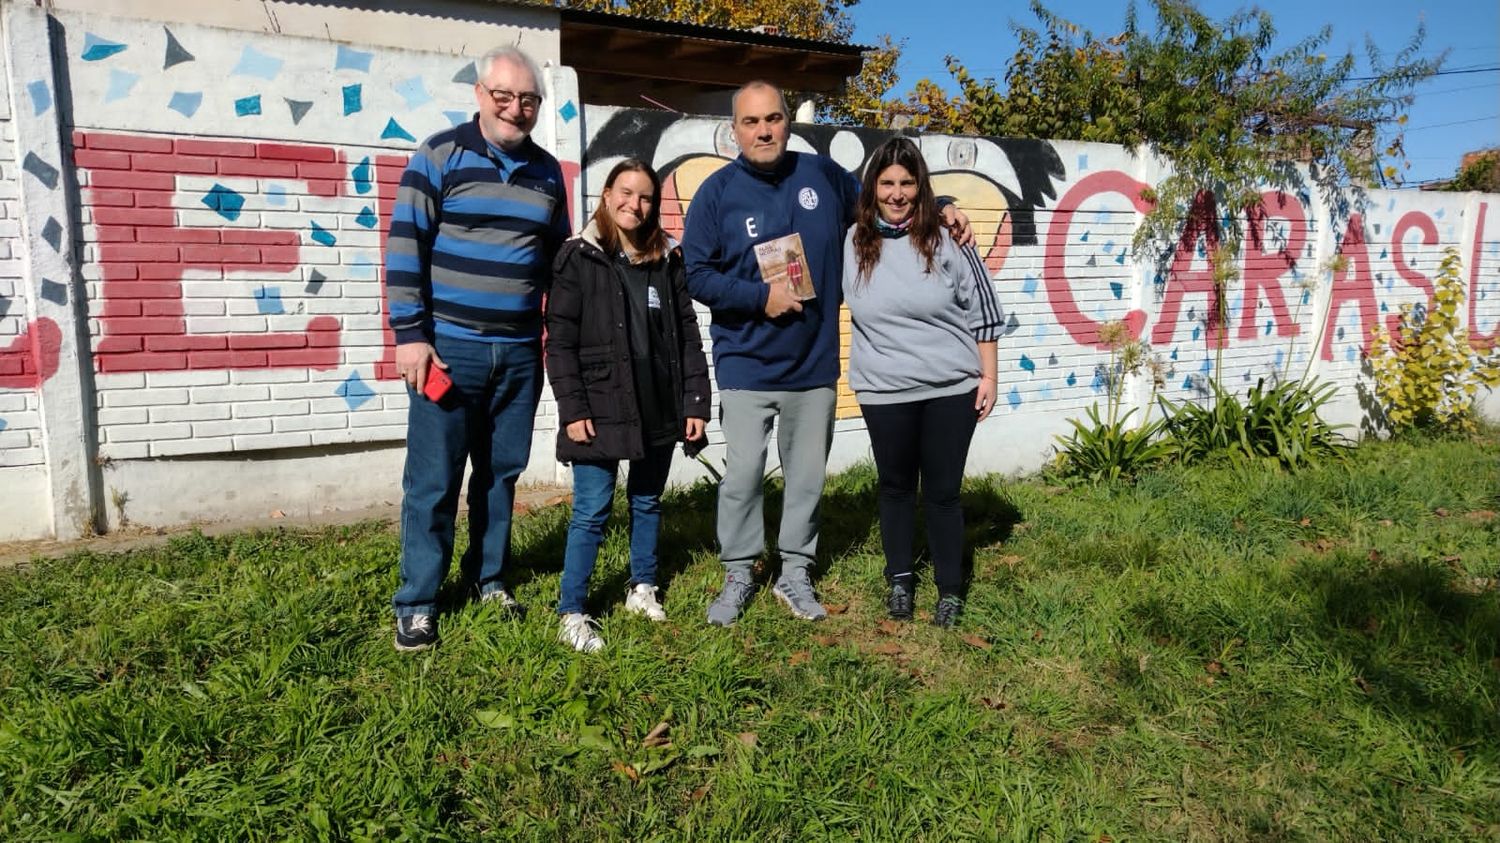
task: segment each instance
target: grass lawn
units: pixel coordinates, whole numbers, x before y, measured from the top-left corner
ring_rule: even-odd
[[[664,540],[666,625],[620,614],[626,537],[611,535],[593,591],[608,648],[582,657],[556,643],[555,604],[567,507],[543,509],[517,522],[515,586],[533,611],[519,623],[450,595],[438,650],[409,656],[392,651],[389,600],[396,578],[397,537],[387,524],[176,539],[163,549],[43,561],[0,576],[0,839],[690,839],[696,840],[919,839],[1500,839],[1500,436],[1366,445],[1344,464],[1292,475],[1257,469],[1166,470],[1128,486],[1063,489],[1038,480],[975,479],[965,491],[975,562],[969,602],[958,632],[885,621],[872,469],[831,477],[825,505],[823,597],[837,612],[821,625],[797,622],[764,590],[735,629],[709,629],[702,615],[721,577],[712,549],[713,490],[701,486],[670,498]],[[929,613],[935,596],[924,571],[918,605]]]

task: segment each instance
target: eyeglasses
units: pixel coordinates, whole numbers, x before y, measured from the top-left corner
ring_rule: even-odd
[[[537,111],[543,99],[540,94],[528,92],[518,94],[512,91],[499,88],[493,89],[485,88],[481,85],[482,89],[488,92],[496,106],[503,108],[508,106],[513,102],[518,101],[521,111],[530,113]]]

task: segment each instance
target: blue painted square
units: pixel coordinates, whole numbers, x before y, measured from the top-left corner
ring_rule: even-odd
[[[1049,336],[1052,331],[1046,322],[1039,322],[1033,330],[1033,335],[1035,339],[1043,339]]]
[[[420,77],[411,77],[395,83],[392,88],[404,100],[408,110],[414,110],[428,103],[432,102],[433,98],[426,90],[423,81]]]
[[[282,59],[261,52],[248,45],[242,49],[241,57],[230,74],[263,79],[269,81],[275,79],[279,73],[284,63]]]
[[[0,431],[4,431],[8,426],[8,422],[4,418],[0,418]]]
[[[201,92],[183,92],[179,91],[173,93],[168,104],[168,108],[177,112],[188,118],[192,118],[201,105],[203,96]]]
[[[1179,351],[1177,347],[1174,347],[1169,356],[1169,359],[1176,362],[1179,358]]]
[[[1091,232],[1087,230],[1085,230],[1080,237],[1080,242],[1088,242]]]
[[[363,380],[357,372],[353,372],[336,388],[336,394],[345,399],[348,406],[351,411],[357,410],[374,397],[375,393]]]
[[[127,97],[140,77],[136,74],[113,68],[110,71],[109,78],[104,96],[104,102],[108,103],[117,101]]]
[[[1195,325],[1192,331],[1191,337],[1195,341],[1199,339],[1202,333],[1202,327]]]
[[[1086,171],[1089,167],[1089,160],[1087,154],[1079,154],[1077,157],[1077,169],[1080,171]]]
[[[368,73],[373,55],[371,52],[357,50],[341,44],[337,50],[335,69],[342,69]]]
[[[378,255],[374,255],[360,251],[348,260],[347,279],[353,281],[367,280],[373,281],[378,279],[378,266],[379,262]]]
[[[1180,387],[1184,390],[1193,390],[1193,381],[1190,376],[1185,378]]]
[[[470,116],[465,112],[448,110],[443,112],[444,116],[448,119],[451,125],[455,127],[462,125],[470,121]]]
[[[254,295],[258,312],[263,315],[273,315],[284,314],[285,310],[282,302],[280,288],[263,285],[255,290]]]
[[[1275,353],[1274,366],[1281,367],[1285,360],[1285,351],[1281,349],[1277,349]]]
[[[372,191],[372,172],[371,159],[366,155],[352,171],[352,177],[355,184],[356,193],[363,195]]]
[[[1122,299],[1123,291],[1123,284],[1120,282],[1110,282],[1109,287],[1113,296],[1117,300]]]
[[[371,207],[365,206],[359,213],[356,218],[356,223],[367,228],[373,228],[379,220]]]
[[[1107,254],[1113,253],[1115,246],[1115,242],[1111,240],[1106,242],[1103,246],[1103,251]]]
[[[1103,391],[1107,385],[1103,374],[1098,370],[1096,370],[1090,385],[1090,388],[1097,393]]]
[[[362,110],[362,85],[356,84],[342,86],[342,103],[344,117]]]
[[[245,202],[244,197],[237,192],[216,182],[201,200],[204,205],[214,210],[226,220],[233,221],[239,217]]]
[[[1200,365],[1199,369],[1201,373],[1206,374],[1210,373],[1214,367],[1211,359],[1204,359]]]
[[[261,98],[259,94],[237,99],[234,104],[235,111],[238,117],[261,115]]]
[[[1039,390],[1039,397],[1043,400],[1051,399],[1053,391],[1050,383],[1043,383]]]
[[[1264,334],[1268,336],[1272,333],[1273,328],[1274,324],[1272,320],[1266,320],[1264,327]]]
[[[1070,372],[1066,378],[1065,382],[1067,386],[1072,387],[1076,385],[1077,381],[1076,373]]]
[[[1118,265],[1124,265],[1126,261],[1127,255],[1126,251],[1122,249],[1118,255],[1116,256],[1115,261]]]
[[[1019,361],[1019,367],[1023,370],[1029,373],[1035,372],[1036,364],[1029,356],[1022,354]]]
[[[570,98],[559,110],[559,114],[563,119],[565,123],[569,123],[578,116],[578,110]]]
[[[80,57],[85,61],[98,61],[109,57],[127,49],[127,45],[104,39],[90,32],[85,32],[84,47]]]
[[[1007,402],[1012,409],[1018,408],[1022,403],[1022,399],[1018,389],[1013,386],[1007,394]]]
[[[310,238],[316,242],[329,247],[334,246],[336,242],[336,238],[332,233],[320,226],[316,221],[310,222],[311,230]]]
[[[280,207],[288,204],[287,193],[285,186],[278,184],[272,184],[267,187],[266,192],[266,200],[268,205]]]
[[[42,80],[35,80],[27,84],[26,88],[33,105],[34,116],[44,114],[51,106],[53,101],[50,89],[46,82]]]
[[[1022,289],[1023,293],[1029,296],[1034,296],[1038,287],[1038,280],[1035,276],[1029,275],[1023,279]]]
[[[1356,362],[1358,355],[1355,347],[1351,345],[1346,348],[1345,358],[1348,363],[1352,363]]]

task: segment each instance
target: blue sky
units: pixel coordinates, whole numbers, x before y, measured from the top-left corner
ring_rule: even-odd
[[[1405,45],[1422,20],[1428,27],[1422,55],[1434,55],[1448,47],[1447,70],[1500,66],[1500,3],[1495,0],[1317,0],[1265,0],[1257,5],[1271,13],[1278,33],[1278,44],[1289,44],[1329,23],[1333,29],[1328,51],[1333,57],[1351,49],[1363,65],[1365,35],[1370,35],[1388,58]],[[1026,0],[861,0],[851,11],[856,24],[855,41],[869,45],[887,33],[906,40],[896,92],[904,93],[923,76],[952,86],[943,64],[944,55],[955,54],[976,77],[1003,77],[1006,61],[1017,47],[1008,23],[1013,19],[1031,27],[1037,25]],[[1411,167],[1403,177],[1409,183],[1452,175],[1464,151],[1500,145],[1500,71],[1442,75],[1421,84],[1411,110],[1405,142]],[[1103,36],[1122,29],[1124,3],[1095,0],[1051,0],[1044,5],[1060,15]],[[1200,0],[1200,7],[1218,20],[1252,4],[1222,0]],[[1137,3],[1144,13],[1150,3]]]

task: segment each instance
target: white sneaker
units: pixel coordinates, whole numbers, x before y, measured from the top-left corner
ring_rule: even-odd
[[[639,583],[628,587],[624,607],[628,613],[643,615],[653,621],[661,622],[666,620],[666,615],[656,596],[657,590],[656,586],[643,583]]]
[[[597,632],[598,625],[591,616],[581,613],[570,613],[562,616],[559,640],[571,646],[579,652],[590,653],[598,651],[604,647],[604,642]]]

